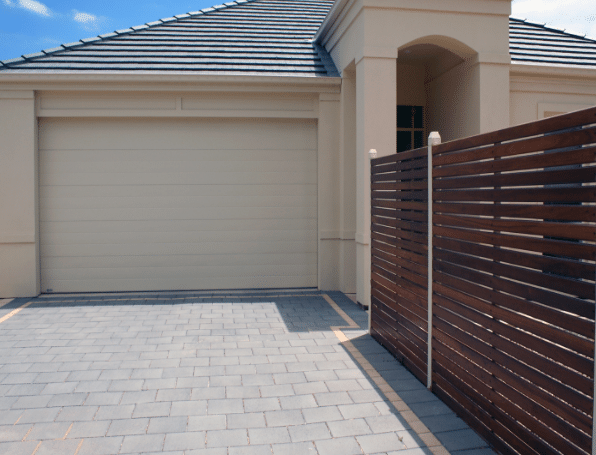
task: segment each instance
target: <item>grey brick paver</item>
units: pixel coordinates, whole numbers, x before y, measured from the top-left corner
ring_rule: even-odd
[[[372,430],[364,419],[354,419],[350,420],[344,420],[334,421],[328,422],[328,426],[334,438],[335,437],[356,436],[360,435],[371,434]]]
[[[315,455],[318,453],[312,442],[304,442],[300,443],[280,444],[274,444],[272,447],[273,455],[308,455],[312,454]]]
[[[356,436],[356,439],[365,453],[372,453],[392,451],[406,448],[404,444],[400,440],[396,433],[384,433],[382,434]]]
[[[78,422],[74,422],[73,426],[67,436],[68,439],[77,438],[88,438],[101,437],[105,436],[107,432],[110,425],[110,421],[103,420],[105,421]]]
[[[346,437],[344,438],[339,438],[327,440],[320,440],[315,442],[316,449],[320,455],[362,455],[363,453],[355,438],[351,437]]]
[[[243,401],[240,399],[216,399],[212,400],[207,400],[207,413],[216,415],[225,414],[242,413],[244,412]]]
[[[298,442],[313,441],[323,439],[328,439],[332,437],[332,436],[326,424],[324,423],[314,423],[310,424],[292,426],[288,427],[288,429],[292,442]]]
[[[41,423],[35,424],[31,430],[27,435],[27,440],[45,440],[62,439],[65,435],[69,428],[71,424],[70,422],[54,422],[50,423]]]
[[[216,415],[212,416],[190,416],[188,419],[188,431],[218,430],[226,429],[227,424],[225,415]]]
[[[293,425],[299,425],[305,423],[304,418],[302,414],[299,410],[283,410],[281,411],[271,411],[265,412],[265,417],[267,422],[267,426],[271,427]]]
[[[147,428],[149,424],[149,418],[138,418],[136,419],[130,419],[112,420],[109,428],[107,432],[107,436],[119,436],[141,434],[146,434]]]
[[[273,428],[267,428],[249,429],[248,432],[251,445],[265,444],[286,443],[291,441],[291,439],[287,428],[283,427],[275,427]]]
[[[184,433],[167,433],[164,444],[164,451],[187,450],[193,450],[205,448],[205,440],[206,432],[186,432]]]
[[[228,429],[235,429],[242,428],[246,429],[251,428],[261,428],[266,426],[264,414],[262,412],[258,413],[231,414],[227,416],[227,425]]]
[[[156,448],[161,448],[163,446],[165,435],[160,434],[158,435],[139,435],[125,436],[119,453],[124,454],[133,453],[137,454],[141,452],[154,452]]]
[[[39,441],[29,441],[25,442],[0,442],[0,453],[4,454],[17,455],[31,455],[39,444]]]
[[[248,445],[248,434],[246,429],[233,429],[229,430],[208,430],[206,437],[206,447],[226,447]]]
[[[98,411],[95,416],[94,420],[98,421],[103,420],[113,420],[130,419],[132,416],[135,405],[122,405],[118,406],[108,405],[106,406],[100,406]]]
[[[79,440],[64,440],[60,441],[43,441],[35,453],[35,455],[74,455],[77,449],[80,442]]]
[[[16,422],[18,418],[18,424],[32,423],[53,422],[61,410],[61,408],[57,407],[55,408],[36,408],[23,411],[3,411],[0,415],[0,424],[4,423],[2,419],[6,417],[10,418],[14,416],[16,412],[17,417],[11,422],[4,422],[12,424]]]

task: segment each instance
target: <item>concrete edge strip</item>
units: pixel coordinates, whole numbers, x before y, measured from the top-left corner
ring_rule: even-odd
[[[2,323],[9,319],[13,316],[20,312],[23,309],[27,307],[33,303],[33,301],[29,301],[21,306],[19,308],[15,309],[1,318],[0,319],[0,323]]]
[[[361,328],[326,294],[322,294],[324,298],[330,305],[346,322],[349,326],[334,326],[330,328],[334,333],[340,342],[348,351],[377,386],[383,394],[392,404],[412,429],[425,444],[434,455],[450,455],[450,453],[440,442],[385,380],[357,349],[340,329],[346,329]]]

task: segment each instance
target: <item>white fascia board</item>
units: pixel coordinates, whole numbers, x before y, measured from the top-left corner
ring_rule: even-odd
[[[166,74],[153,72],[119,73],[60,73],[0,72],[0,87],[38,90],[51,89],[65,90],[80,89],[83,85],[85,89],[102,90],[124,88],[128,90],[141,91],[153,90],[182,91],[228,90],[232,88],[243,91],[325,91],[339,91],[341,87],[341,77],[309,77],[244,75],[240,76],[226,75],[201,75],[184,73],[170,73]]]
[[[545,77],[564,78],[589,80],[596,79],[596,68],[581,68],[566,66],[535,65],[530,65],[517,63],[512,63],[510,67],[510,76],[534,76]]]
[[[340,0],[335,2],[321,25],[317,31],[313,39],[314,42],[321,43],[327,34],[333,27],[340,14],[351,0]]]

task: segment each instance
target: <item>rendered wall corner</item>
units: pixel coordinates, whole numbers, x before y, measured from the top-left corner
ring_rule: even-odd
[[[0,91],[0,298],[23,297],[33,297],[39,294],[38,214],[37,150],[37,128],[35,112],[35,97],[33,91]]]

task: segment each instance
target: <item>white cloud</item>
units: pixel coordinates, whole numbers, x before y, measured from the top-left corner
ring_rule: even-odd
[[[81,12],[73,9],[73,14],[72,19],[76,22],[82,26],[87,30],[93,30],[98,29],[101,23],[105,18],[94,15],[90,13]]]
[[[4,4],[8,6],[13,7],[17,6],[23,9],[48,17],[52,15],[52,13],[48,7],[41,3],[37,1],[33,0],[18,0],[18,2],[11,0],[2,0]]]
[[[547,26],[565,29],[570,32],[595,37],[596,27],[596,2],[588,0],[514,0],[512,4],[512,15],[516,17],[525,18],[532,22],[546,23]]]
[[[93,23],[93,22],[97,21],[97,16],[88,13],[80,12],[75,12],[74,16],[74,20],[80,23],[85,24]]]
[[[45,16],[50,16],[51,12],[48,7],[41,3],[37,1],[33,0],[19,0],[19,5],[20,7],[36,13]]]

